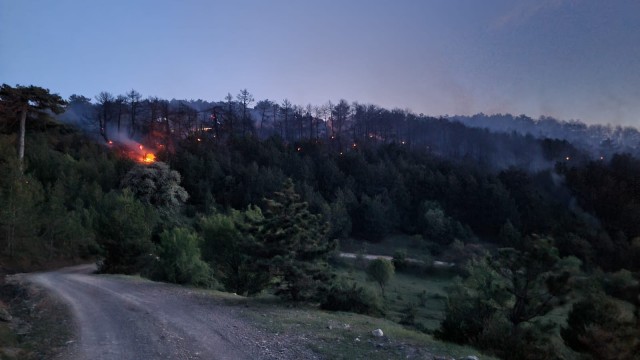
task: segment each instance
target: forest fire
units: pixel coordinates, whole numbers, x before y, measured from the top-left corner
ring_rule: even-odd
[[[146,164],[153,164],[156,160],[156,155],[152,152],[147,149],[141,144],[129,139],[117,141],[109,140],[107,143],[109,146],[119,150],[120,154],[126,157],[139,163]]]
[[[144,157],[142,159],[143,162],[146,163],[151,163],[155,162],[155,155],[152,153],[145,153]]]

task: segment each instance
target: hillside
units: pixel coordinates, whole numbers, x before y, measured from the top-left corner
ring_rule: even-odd
[[[73,95],[65,109],[82,118],[71,125],[52,118],[52,114],[27,102],[24,159],[19,158],[20,128],[21,100],[7,91],[0,100],[0,246],[3,271],[26,271],[60,264],[96,261],[102,273],[137,274],[154,280],[229,292],[244,297],[270,297],[284,319],[300,313],[281,308],[293,305],[339,312],[331,320],[348,311],[402,324],[412,336],[466,344],[500,358],[577,358],[580,352],[599,359],[615,354],[630,359],[639,346],[637,332],[639,300],[640,212],[640,160],[630,153],[614,153],[601,157],[570,141],[470,128],[448,120],[342,101],[328,109],[278,104],[270,121],[253,117],[263,104],[252,110],[239,93],[238,101],[199,104],[133,96],[119,102],[104,92],[93,105],[88,98]],[[391,260],[339,259],[341,247],[355,253],[393,256]],[[442,271],[434,260],[454,264]],[[295,326],[283,319],[282,326]]]

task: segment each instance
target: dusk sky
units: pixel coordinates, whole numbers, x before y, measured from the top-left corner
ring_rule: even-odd
[[[429,115],[491,113],[525,114],[536,118],[544,114],[565,120],[578,119],[585,122],[640,126],[640,1],[636,0],[460,0],[325,0],[154,1],[0,0],[0,83],[44,86],[65,97],[75,93],[92,98],[102,90],[119,95],[133,88],[146,96],[217,101],[246,87],[257,100],[266,98],[280,102],[287,97],[294,105],[319,104],[342,99],[405,109]]]

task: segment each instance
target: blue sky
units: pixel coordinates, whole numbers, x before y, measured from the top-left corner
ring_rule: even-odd
[[[44,86],[65,97],[75,93],[91,97],[104,90],[119,94],[134,88],[146,96],[216,100],[247,87],[256,99],[289,100],[296,104],[320,104],[341,99],[401,108],[430,115],[488,113],[505,113],[553,116],[564,120],[579,119],[588,122],[640,126],[640,1],[634,0],[322,0],[148,1],[0,0],[0,83]]]

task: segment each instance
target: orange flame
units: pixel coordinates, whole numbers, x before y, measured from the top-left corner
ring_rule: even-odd
[[[146,163],[151,163],[155,162],[156,158],[154,154],[152,153],[145,153],[142,159],[143,162]]]
[[[133,140],[127,139],[119,141],[118,140],[114,141],[111,140],[107,141],[108,146],[118,150],[122,156],[125,156],[134,161],[138,163],[145,164],[149,165],[157,161],[156,156],[152,151],[154,149],[150,149],[143,145]]]

